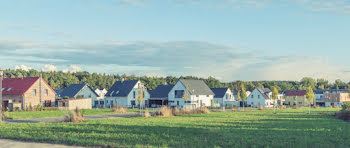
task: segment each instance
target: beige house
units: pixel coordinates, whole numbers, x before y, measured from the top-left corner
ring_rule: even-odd
[[[3,81],[3,86],[1,89],[3,96],[3,108],[12,110],[13,109],[23,109],[27,108],[31,106],[33,107],[39,105],[46,107],[50,107],[55,105],[55,97],[56,93],[55,92],[48,84],[45,80],[40,77],[27,77],[25,78],[4,78]]]
[[[309,104],[309,103],[306,97],[306,90],[289,90],[285,91],[285,102],[283,102],[287,105],[291,105],[304,106],[308,106]]]
[[[326,107],[333,106],[342,106],[343,102],[349,102],[350,100],[350,96],[348,90],[335,90],[333,91],[325,91],[324,93],[324,97],[325,105]]]

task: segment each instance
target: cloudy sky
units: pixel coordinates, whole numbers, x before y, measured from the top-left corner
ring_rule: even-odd
[[[113,74],[122,73],[139,75],[158,76],[164,76],[171,75],[175,76],[188,75],[203,77],[213,76],[223,81],[244,80],[299,80],[303,77],[326,78],[332,81],[338,78],[346,81],[350,81],[350,44],[349,40],[350,32],[350,2],[345,0],[176,0],[61,0],[56,2],[44,0],[13,0],[0,2],[0,68],[36,69],[46,71],[84,71]]]

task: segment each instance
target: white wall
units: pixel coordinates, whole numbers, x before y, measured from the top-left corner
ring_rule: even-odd
[[[138,85],[141,84],[141,85],[143,84],[139,81],[130,92],[127,97],[114,97],[106,96],[105,100],[106,107],[111,107],[111,101],[113,101],[113,105],[115,106],[116,105],[124,107],[132,107],[131,101],[135,101],[136,106],[138,106],[140,104],[137,99],[137,95],[139,94]],[[145,106],[148,101],[150,97],[150,95],[147,90],[147,89],[143,87],[143,90],[145,94],[144,98],[141,104],[141,106]],[[134,99],[133,92],[135,92],[135,97]]]
[[[259,102],[262,108],[263,107],[273,107],[273,101],[270,96],[273,94],[271,93],[270,93],[267,95],[271,98],[269,99],[265,99],[263,95],[264,94],[262,94],[256,89],[255,88],[249,96],[248,96],[246,101],[247,105],[251,105],[253,107],[259,107]]]
[[[76,97],[79,96],[83,96],[83,98],[91,98],[91,101],[92,107],[95,107],[95,105],[94,101],[98,99],[97,98],[98,96],[93,92],[95,91],[91,90],[87,85],[85,87],[81,89],[82,90],[78,92],[76,96]]]
[[[216,98],[215,96],[214,101],[214,103],[216,107],[222,107],[228,105],[235,105],[234,102],[234,100],[235,102],[234,97],[230,89],[228,89],[225,94],[222,98]]]
[[[186,107],[200,107],[201,105],[200,103],[202,103],[202,105],[208,107],[211,106],[212,101],[213,99],[213,95],[190,95],[190,92],[188,92],[189,96],[189,101],[191,101],[191,103],[186,103],[185,105],[185,100],[182,98],[175,98],[175,90],[186,90],[182,83],[179,80],[174,87],[171,90],[168,95],[169,105],[170,106],[181,108]],[[179,105],[177,105],[177,102],[179,102]]]

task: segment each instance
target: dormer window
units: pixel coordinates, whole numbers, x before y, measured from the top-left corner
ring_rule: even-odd
[[[5,91],[9,92],[12,88],[9,88]]]

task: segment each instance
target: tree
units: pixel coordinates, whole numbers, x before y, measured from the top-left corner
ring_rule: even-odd
[[[189,99],[189,97],[187,89],[184,91],[182,98],[185,100],[185,107]]]
[[[272,99],[274,102],[274,107],[273,105],[274,109],[274,114],[275,112],[275,105],[277,102],[276,101],[278,97],[278,91],[276,87],[273,87],[272,98]],[[282,103],[282,100],[281,101]]]
[[[241,87],[240,96],[243,102],[243,112],[244,110],[244,103],[247,98],[246,90],[245,89],[244,85],[241,85]]]
[[[303,85],[301,86],[308,87],[312,87],[310,88],[315,89],[316,83],[314,79],[309,77],[303,77],[305,78],[301,78],[303,79],[299,82]]]
[[[144,95],[143,88],[140,84],[138,89],[139,91],[138,97],[137,97],[139,102],[140,112],[140,116],[142,114],[141,111],[142,107],[141,109],[143,98],[144,100]]]
[[[315,100],[315,98],[313,90],[311,87],[312,86],[309,86],[306,92],[306,97],[309,103],[309,115],[311,112],[311,104],[313,104]]]
[[[237,94],[237,99],[239,107],[240,107],[241,96],[240,95],[240,91],[238,91]]]

